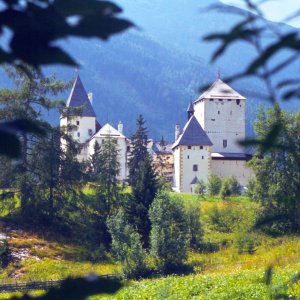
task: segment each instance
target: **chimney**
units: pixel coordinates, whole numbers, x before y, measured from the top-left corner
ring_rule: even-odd
[[[118,129],[119,133],[123,134],[123,123],[120,121],[118,125]]]
[[[88,98],[91,104],[93,104],[93,93],[91,92],[89,93],[88,94]]]
[[[176,142],[180,134],[180,126],[181,125],[177,124],[175,126],[175,142]]]

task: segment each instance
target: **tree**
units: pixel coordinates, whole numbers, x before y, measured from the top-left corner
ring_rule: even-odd
[[[222,181],[218,176],[214,175],[210,175],[208,179],[208,183],[207,185],[208,191],[210,195],[218,195],[220,192],[222,185]]]
[[[148,154],[147,145],[148,145],[148,141],[147,130],[145,126],[145,122],[142,115],[139,115],[139,116],[137,120],[137,129],[135,133],[131,138],[131,151],[128,168],[129,166],[129,182],[132,187],[135,187],[139,177],[139,173],[141,165],[141,164],[146,158]]]
[[[220,193],[222,199],[224,200],[228,197],[231,196],[231,192],[229,178],[225,178],[223,181],[222,186]]]
[[[96,174],[97,180],[97,196],[100,201],[100,207],[101,213],[107,217],[117,205],[118,196],[119,194],[119,181],[118,176],[120,171],[119,152],[118,146],[115,139],[109,136],[103,140],[100,149],[99,149],[97,157],[95,157],[95,167],[98,173]]]
[[[6,71],[9,77],[14,83],[17,89],[15,90],[0,90],[0,97],[1,108],[0,113],[0,120],[4,121],[13,122],[17,119],[25,118],[40,128],[43,128],[45,124],[42,119],[41,110],[49,110],[54,108],[55,104],[49,96],[56,96],[65,89],[66,84],[60,81],[56,80],[55,76],[47,77],[43,77],[37,72],[34,69],[27,66],[27,73],[24,73],[22,69],[7,67]],[[19,137],[21,144],[21,157],[18,164],[18,168],[17,185],[20,191],[21,209],[22,213],[25,214],[29,200],[32,196],[32,174],[30,170],[29,159],[31,155],[31,148],[37,137],[38,132],[30,133],[26,130],[22,130],[22,126],[24,128],[26,123],[22,123],[19,127],[20,132]]]
[[[149,211],[149,214],[151,222],[151,237],[150,241],[151,249],[151,254],[155,257],[157,265],[165,272],[173,270],[182,265],[187,256],[187,252],[190,241],[190,239],[186,215],[182,204],[179,200],[175,201],[171,201],[167,193],[165,192],[161,192],[156,197]]]
[[[123,267],[122,269],[123,275],[127,278],[137,278],[145,274],[146,268],[145,261],[146,257],[146,253],[142,246],[139,234],[134,230],[133,226],[128,223],[126,219],[126,215],[122,209],[120,209],[116,214],[109,217],[107,222],[110,233],[112,237],[112,251],[114,255],[119,261],[123,263]]]
[[[206,186],[206,182],[205,184],[204,179],[203,181],[202,179],[198,181],[196,186],[195,189],[195,195],[196,193],[199,197],[203,197],[206,192],[207,187]]]
[[[152,161],[150,156],[147,152],[147,155],[143,162],[140,163],[139,177],[137,181],[132,193],[133,197],[128,204],[127,201],[127,207],[126,211],[130,222],[137,230],[141,236],[144,247],[148,248],[150,231],[151,227],[148,212],[151,205],[155,197],[158,188],[158,184],[155,173],[153,169]]]
[[[263,139],[267,136],[274,124],[280,122],[280,132],[275,141],[276,147],[270,148],[267,153],[261,154],[264,152],[261,146],[257,146],[257,154],[249,163],[254,171],[256,179],[255,190],[255,198],[260,199],[264,212],[261,221],[267,225],[274,225],[284,231],[298,232],[300,229],[300,201],[299,197],[300,193],[300,157],[299,153],[300,145],[300,140],[299,136],[300,128],[300,112],[294,114],[292,113],[282,112],[278,105],[275,105],[273,109],[269,109],[265,112],[260,109],[255,126],[256,134],[259,140]]]

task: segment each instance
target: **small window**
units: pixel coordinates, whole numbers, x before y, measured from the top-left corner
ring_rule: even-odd
[[[198,165],[193,165],[193,171],[198,171]]]
[[[93,135],[93,130],[92,129],[88,129],[88,135],[91,136]]]
[[[191,146],[188,146],[188,149],[191,149]]]
[[[226,148],[227,146],[227,140],[223,140],[223,148]]]
[[[204,159],[204,156],[202,156],[202,159]]]
[[[80,132],[77,132],[77,136],[80,137]]]
[[[210,101],[213,101],[213,99],[210,99]]]
[[[232,111],[230,111],[230,115],[232,115]]]
[[[240,99],[237,99],[236,102],[237,105],[241,104],[240,103]]]
[[[130,146],[127,146],[127,151],[130,152]]]
[[[220,114],[220,111],[218,111],[218,114]]]
[[[77,126],[79,126],[80,122],[78,121],[76,121]]]
[[[188,154],[187,159],[189,159],[189,155]]]
[[[215,119],[211,119],[211,121],[215,121]]]
[[[200,149],[203,149],[203,146],[200,146]]]

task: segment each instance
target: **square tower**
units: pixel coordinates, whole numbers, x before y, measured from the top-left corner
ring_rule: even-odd
[[[238,144],[238,140],[245,140],[245,112],[246,98],[241,95],[225,83],[220,79],[217,79],[210,88],[201,95],[194,103],[195,115],[204,130],[213,144],[213,152],[226,153],[244,153],[244,150],[242,146]]]

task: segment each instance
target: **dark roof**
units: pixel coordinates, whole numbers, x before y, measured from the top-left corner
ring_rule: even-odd
[[[247,161],[251,159],[252,157],[252,155],[251,154],[241,153],[224,153],[218,152],[220,153],[213,152],[211,156],[213,160],[243,160]]]
[[[66,105],[68,107],[78,107],[83,106],[83,109],[81,115],[83,117],[96,117],[96,115],[82,83],[78,74],[75,80],[70,94]]]
[[[191,182],[190,184],[197,184],[199,181],[196,175]]]
[[[172,151],[172,146],[171,144],[161,145],[160,142],[154,142],[151,150],[155,153],[158,154],[170,154],[174,153]]]
[[[191,101],[188,107],[187,112],[194,112],[194,106],[192,101]]]
[[[184,127],[183,132],[179,137],[172,147],[173,149],[178,146],[181,145],[207,145],[211,146],[213,145],[209,138],[205,132],[202,128],[200,124],[197,120],[195,116],[192,116]]]

